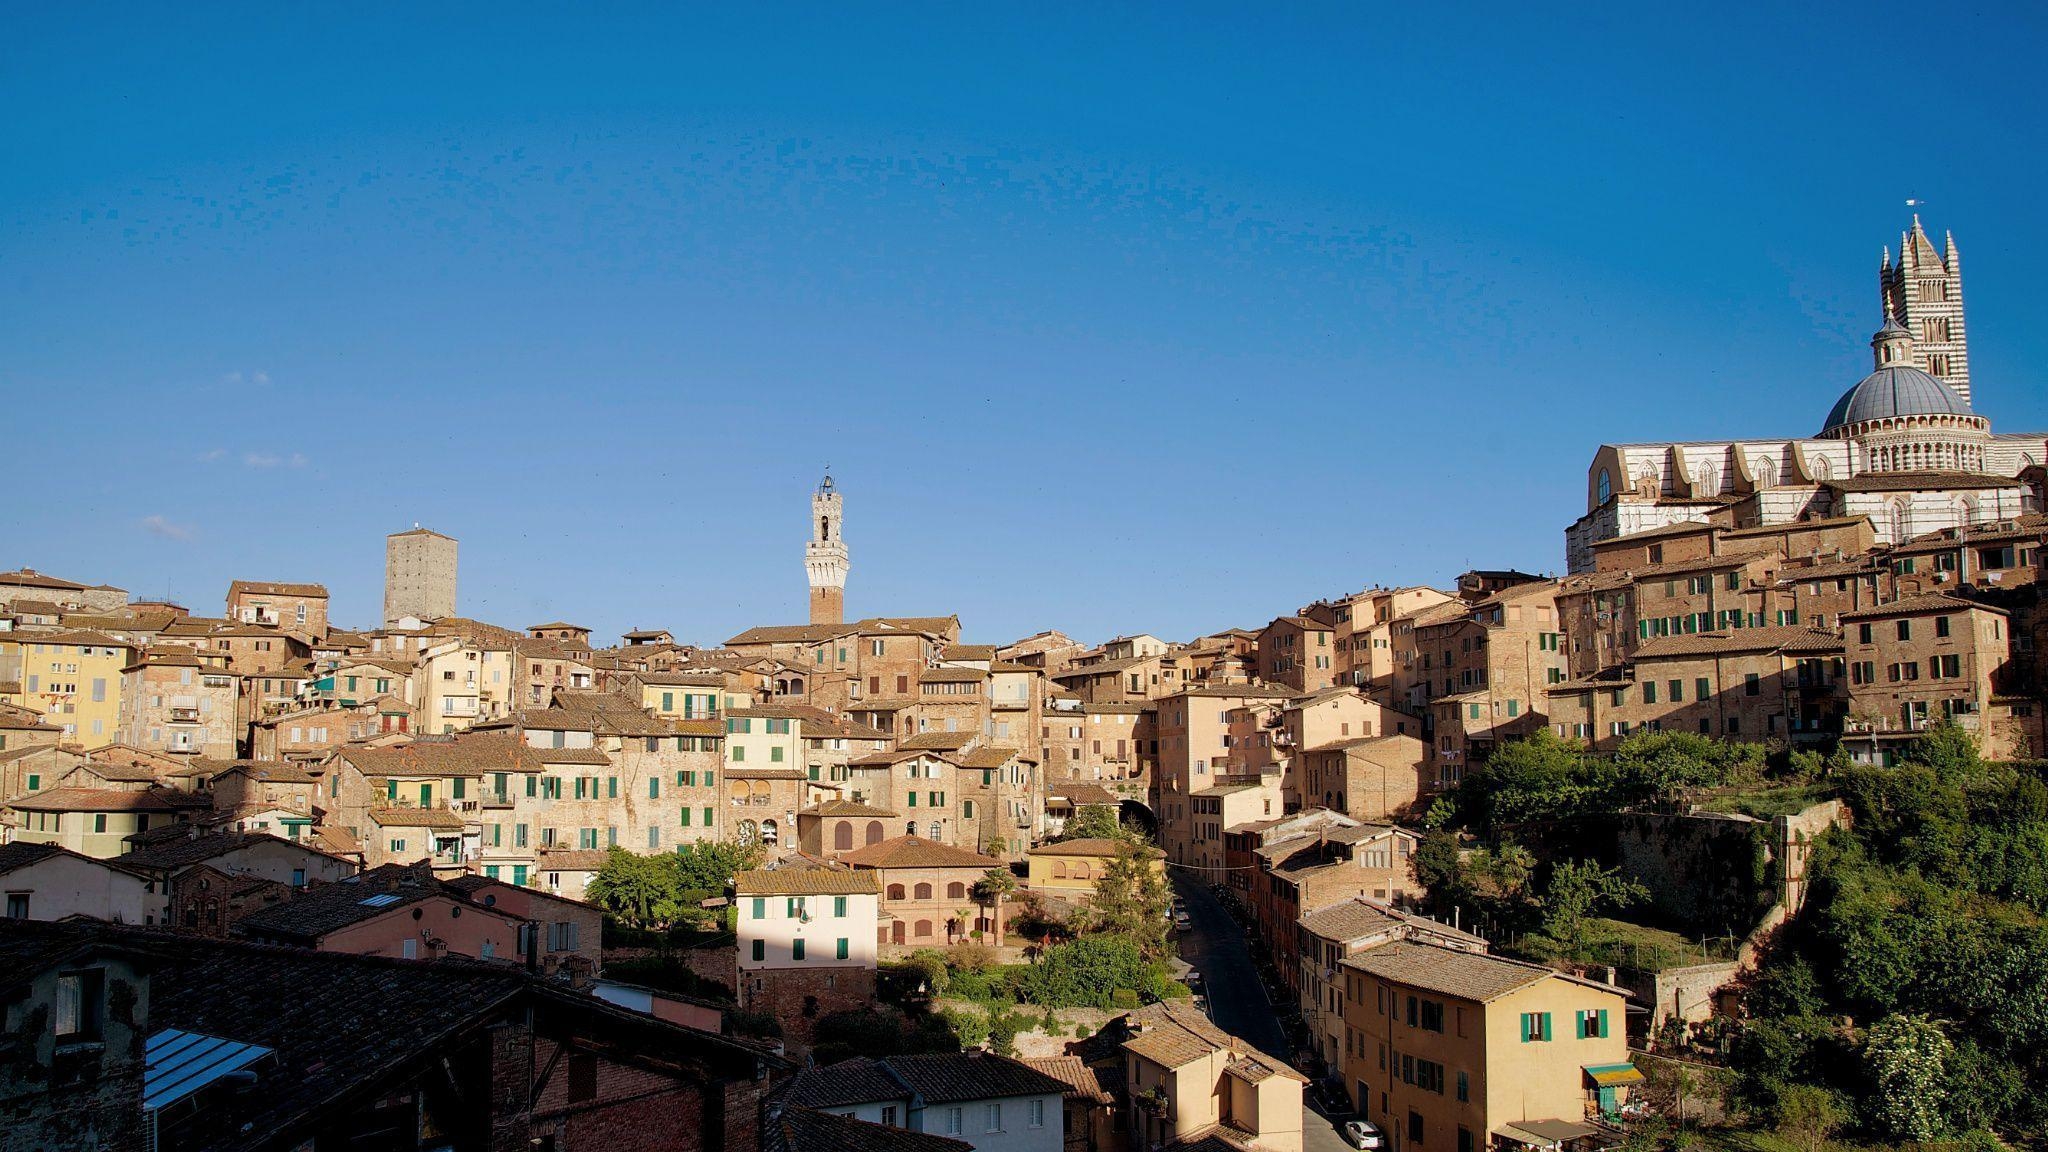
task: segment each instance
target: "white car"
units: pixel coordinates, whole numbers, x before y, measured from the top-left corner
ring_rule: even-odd
[[[1175,914],[1173,921],[1175,931],[1186,932],[1191,930],[1193,926],[1191,917],[1185,911]]]
[[[1385,1147],[1383,1136],[1377,1125],[1367,1119],[1350,1120],[1342,1125],[1341,1134],[1346,1143],[1356,1149],[1377,1151]]]

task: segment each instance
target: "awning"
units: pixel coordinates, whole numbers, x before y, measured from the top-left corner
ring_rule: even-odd
[[[1568,1141],[1597,1133],[1600,1129],[1588,1124],[1557,1119],[1524,1120],[1502,1125],[1498,1134],[1511,1141],[1538,1148],[1556,1148]]]
[[[1584,1066],[1584,1072],[1595,1085],[1601,1087],[1613,1087],[1643,1083],[1646,1077],[1630,1062]]]

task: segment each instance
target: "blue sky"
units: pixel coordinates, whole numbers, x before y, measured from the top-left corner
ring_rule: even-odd
[[[828,462],[846,494],[852,613],[961,614],[969,638],[994,643],[1050,626],[1090,639],[1136,629],[1184,638],[1374,583],[1442,582],[1469,565],[1557,570],[1593,447],[1608,440],[1807,434],[1868,364],[1878,250],[1908,223],[1908,196],[1962,245],[1977,403],[1999,429],[2048,428],[2044,307],[2044,9],[1864,5],[1552,10],[1536,6],[767,6],[76,6],[0,12],[0,393],[15,495],[0,515],[0,560],[217,610],[231,577],[326,581],[342,622],[371,625],[379,611],[383,534],[421,522],[462,539],[462,611],[516,627],[565,615],[607,634],[654,624],[711,643],[751,624],[801,619],[808,491]]]

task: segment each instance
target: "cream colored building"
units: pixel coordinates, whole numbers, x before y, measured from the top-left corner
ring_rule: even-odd
[[[1199,1010],[1184,1002],[1164,1001],[1129,1015],[1130,1037],[1122,1043],[1131,1135],[1137,1149],[1196,1142],[1223,1129],[1230,1129],[1230,1144],[1263,1152],[1300,1152],[1302,1147],[1304,1078],[1298,1071],[1217,1027]]]
[[[0,633],[0,666],[14,670],[15,677],[0,676],[0,703],[36,709],[43,714],[44,722],[62,728],[61,743],[88,751],[105,746],[117,738],[121,712],[122,671],[131,661],[137,649],[131,642],[102,632]]]
[[[1385,1131],[1390,1150],[1443,1149],[1465,1152],[1502,1147],[1540,1149],[1598,1131],[1601,1118],[1618,1116],[1629,1086],[1643,1078],[1628,1061],[1625,1015],[1628,1000],[1618,988],[1559,974],[1546,967],[1421,943],[1396,941],[1342,960],[1346,990],[1344,1062],[1346,1085],[1360,1111]]]

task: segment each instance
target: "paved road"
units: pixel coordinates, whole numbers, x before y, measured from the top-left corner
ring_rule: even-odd
[[[1292,1047],[1260,981],[1245,938],[1239,926],[1205,885],[1176,875],[1175,888],[1193,923],[1192,931],[1178,934],[1180,956],[1202,974],[1210,1012],[1218,1026],[1291,1065]],[[1304,1108],[1304,1152],[1345,1152],[1348,1148],[1325,1117],[1312,1108]]]

